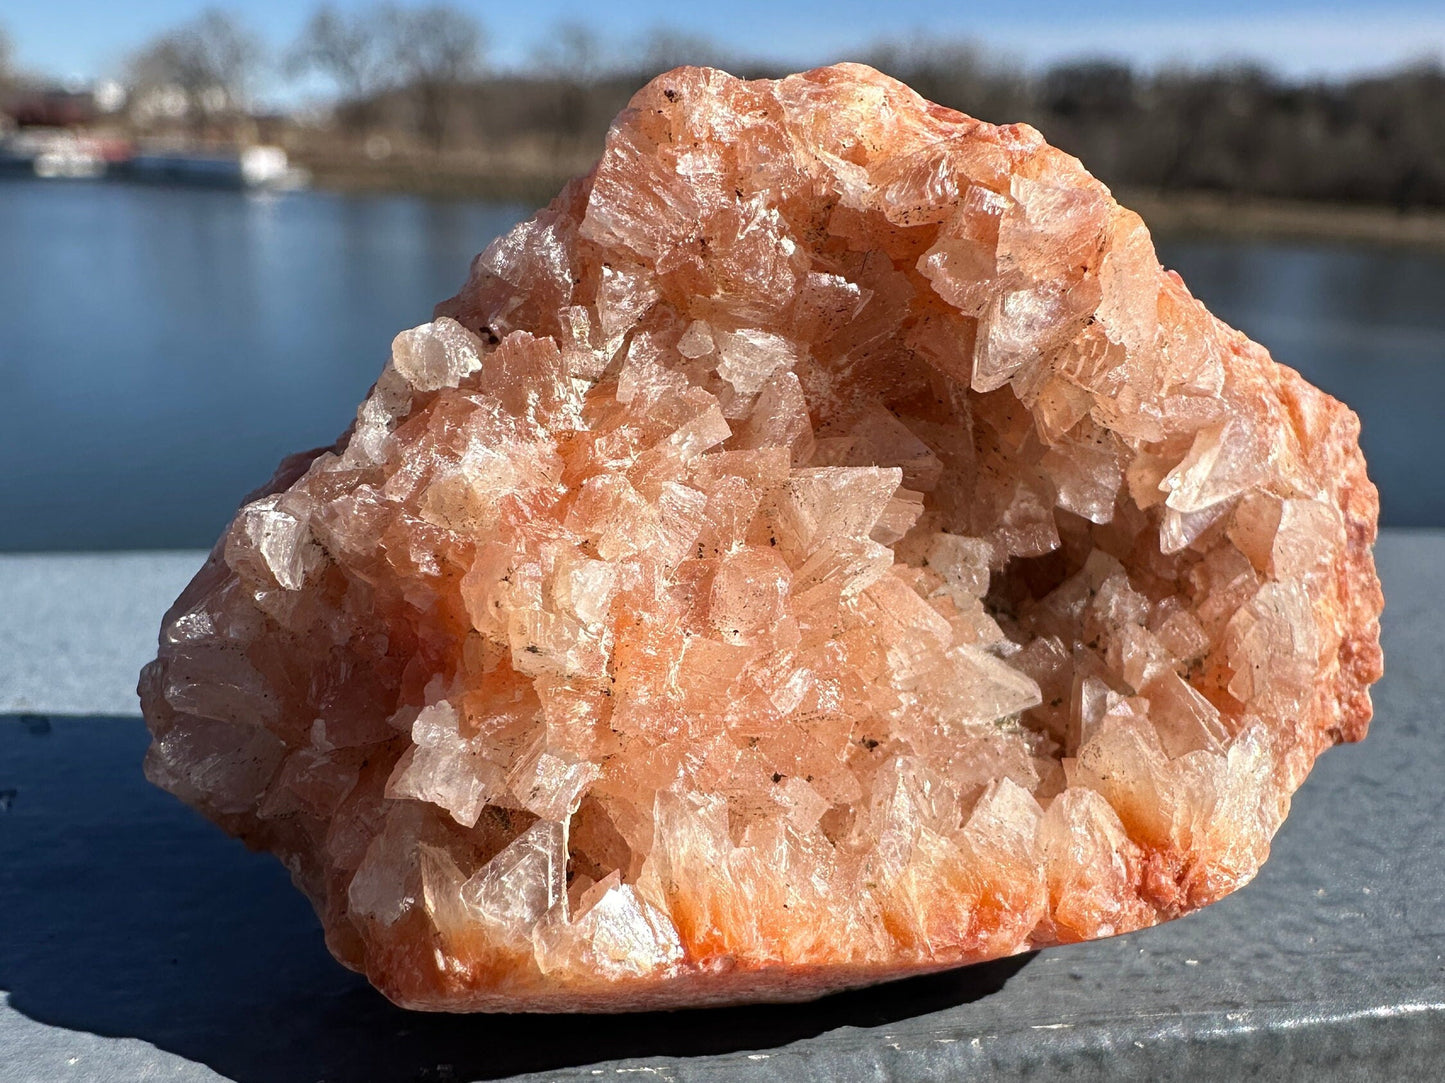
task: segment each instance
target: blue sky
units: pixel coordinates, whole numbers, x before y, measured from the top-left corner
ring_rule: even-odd
[[[1161,4],[1156,0],[1010,0],[1003,4],[944,2],[937,0],[715,0],[695,5],[666,0],[529,0],[522,4],[480,0],[455,0],[457,6],[475,14],[489,30],[491,62],[499,66],[520,65],[558,22],[570,20],[593,24],[613,48],[624,49],[662,25],[713,39],[730,52],[800,65],[850,58],[880,37],[953,37],[969,39],[1004,59],[1035,66],[1072,55],[1113,55],[1147,66],[1179,62],[1206,64],[1226,59],[1256,59],[1288,75],[1343,74],[1380,69],[1407,61],[1445,58],[1445,4],[1437,0],[1344,0],[1310,3],[1299,0],[1224,0],[1202,5]],[[100,77],[118,72],[126,54],[151,36],[201,11],[205,0],[5,0],[0,5],[0,26],[10,35],[21,67],[67,78]],[[253,0],[221,6],[241,16],[275,45],[285,44],[303,23],[313,5],[305,0]],[[341,8],[365,7],[365,0],[338,0]]]

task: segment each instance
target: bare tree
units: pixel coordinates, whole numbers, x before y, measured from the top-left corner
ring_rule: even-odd
[[[558,24],[533,54],[535,70],[554,85],[556,93],[552,121],[554,149],[559,152],[573,148],[588,135],[588,102],[603,71],[604,66],[602,45],[594,31],[586,24],[574,21]]]
[[[685,65],[728,67],[728,60],[717,45],[705,37],[690,34],[666,27],[659,27],[651,32],[645,40],[641,52],[643,66],[649,75]]]
[[[418,128],[439,153],[444,147],[448,136],[450,116],[459,85],[481,73],[485,38],[483,29],[475,19],[449,5],[435,5],[416,9],[389,8],[393,26],[394,62],[401,84],[410,91],[416,104]]]
[[[184,99],[184,112],[196,123],[218,118],[233,118],[247,109],[252,91],[266,57],[260,38],[235,18],[214,8],[151,42],[137,53],[129,64],[130,81],[141,103],[150,95],[178,92]]]
[[[533,65],[538,72],[550,77],[565,79],[581,84],[587,83],[598,77],[604,66],[604,51],[598,35],[588,24],[577,21],[565,21],[556,25],[543,41],[533,52]]]
[[[0,85],[7,83],[12,76],[13,50],[9,37],[4,28],[0,26]]]
[[[15,66],[13,49],[10,37],[3,27],[0,27],[0,105],[20,81],[20,75]]]
[[[905,82],[926,98],[972,114],[1002,122],[1023,119],[1031,99],[1029,84],[1021,70],[975,44],[965,40],[916,36],[904,40],[878,43],[865,55],[868,62]]]
[[[325,3],[314,13],[288,56],[287,69],[293,76],[316,71],[334,82],[345,106],[345,114],[358,131],[364,134],[374,125],[378,97],[395,84],[397,44],[395,34],[401,20],[391,5],[377,5],[363,11],[344,13]]]

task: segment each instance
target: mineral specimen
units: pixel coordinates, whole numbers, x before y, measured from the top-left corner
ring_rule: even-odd
[[[871,69],[846,64],[772,82],[683,68],[653,80],[616,121],[596,169],[479,256],[467,284],[428,324],[402,333],[351,429],[331,448],[293,457],[243,509],[171,613],[139,689],[153,735],[148,776],[250,843],[279,854],[321,915],[332,951],[402,1005],[447,1010],[603,1010],[792,998],[1143,927],[1210,903],[1251,879],[1317,754],[1366,733],[1382,603],[1370,552],[1378,515],[1351,412],[1210,315],[1156,259],[1146,227],[1078,164],[1024,125],[996,127],[934,105]]]

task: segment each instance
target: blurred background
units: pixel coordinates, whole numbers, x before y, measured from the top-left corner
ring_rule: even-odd
[[[1434,467],[1445,414],[1445,13],[1440,3],[1228,1],[1177,9],[1139,2],[1019,0],[1002,8],[916,0],[684,5],[638,0],[430,5],[338,3],[318,7],[273,0],[222,10],[183,0],[10,0],[0,21],[0,550],[174,548],[210,545],[242,497],[289,451],[329,442],[346,426],[399,329],[421,322],[464,281],[469,258],[594,161],[611,118],[650,76],[681,63],[708,63],[746,76],[772,76],[846,58],[871,63],[937,101],[995,122],[1027,121],[1081,160],[1154,228],[1160,255],[1214,311],[1361,413],[1368,459],[1390,526],[1445,526],[1445,472]]]

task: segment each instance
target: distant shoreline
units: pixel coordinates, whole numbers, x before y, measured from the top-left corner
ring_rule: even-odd
[[[1217,193],[1166,193],[1126,191],[1114,193],[1121,203],[1141,214],[1153,234],[1162,238],[1182,237],[1311,242],[1326,242],[1413,248],[1445,252],[1445,210],[1399,210],[1385,206],[1273,199]]]
[[[541,168],[531,160],[519,165],[497,161],[483,164],[471,159],[459,165],[420,158],[402,157],[377,162],[316,156],[292,152],[293,159],[310,172],[314,188],[346,193],[407,194],[444,199],[465,199],[521,203],[540,208],[552,199],[569,180],[591,166],[590,162],[573,170]]]
[[[1166,192],[1120,189],[1114,193],[1122,204],[1140,213],[1156,236],[1167,239],[1177,237],[1348,243],[1445,251],[1445,210],[1399,210],[1385,206],[1277,199],[1209,192]],[[316,188],[342,192],[404,193],[437,198],[478,199],[541,206],[550,200],[567,181],[587,167],[564,171],[497,165],[485,169],[447,167],[414,160],[391,163],[341,163],[334,160],[307,161]]]

